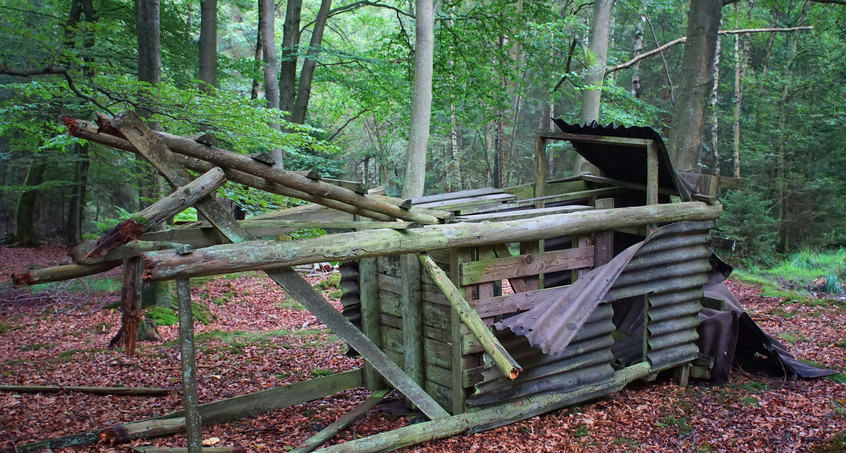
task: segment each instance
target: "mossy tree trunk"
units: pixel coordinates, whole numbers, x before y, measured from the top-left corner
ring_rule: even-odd
[[[36,159],[29,168],[24,184],[25,188],[20,196],[15,213],[15,230],[12,236],[8,239],[8,244],[13,246],[34,247],[39,246],[39,241],[35,227],[35,215],[38,192],[37,188],[43,181],[43,177],[46,165],[36,157]]]

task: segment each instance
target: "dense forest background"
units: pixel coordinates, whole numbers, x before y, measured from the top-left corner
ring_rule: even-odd
[[[134,156],[69,137],[59,119],[64,114],[87,120],[139,108],[161,129],[178,135],[214,131],[222,147],[245,153],[269,152],[288,170],[318,170],[323,175],[385,186],[390,194],[400,194],[410,120],[415,39],[415,2],[386,0],[191,1],[53,0],[4,0],[0,5],[0,203],[0,236],[15,244],[33,243],[33,239],[60,238],[70,243],[95,236],[157,195],[141,175],[148,171]],[[743,177],[746,187],[722,192],[725,212],[718,228],[746,258],[763,260],[802,248],[822,249],[846,246],[846,7],[839,1],[749,0],[724,4],[712,91],[698,167],[702,173]],[[578,123],[582,99],[596,55],[588,49],[595,3],[584,1],[453,1],[440,1],[436,9],[432,117],[426,176],[426,193],[526,183],[532,178],[535,133],[552,130],[551,116]],[[646,0],[616,3],[608,20],[609,41],[599,123],[652,126],[671,139],[684,44],[670,45],[662,52],[649,52],[686,35],[688,0]],[[223,191],[244,211],[256,213],[295,202],[229,185]],[[554,147],[552,174],[563,177],[576,166]],[[160,74],[145,74],[144,56],[159,56]],[[149,17],[135,7],[157,7],[158,23],[145,23]]]

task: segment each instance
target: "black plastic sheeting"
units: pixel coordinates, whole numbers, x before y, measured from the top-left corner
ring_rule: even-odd
[[[589,162],[600,170],[605,177],[646,185],[647,166],[646,148],[643,146],[590,141],[581,141],[577,139],[569,139],[576,151]],[[630,127],[610,125],[602,126],[593,121],[590,125],[569,124],[561,119],[552,119],[563,133],[608,137],[628,138],[654,140],[657,147],[659,161],[658,182],[660,188],[677,190],[684,201],[690,201],[691,188],[678,175],[673,169],[670,158],[660,134],[650,127]]]
[[[710,379],[713,384],[720,385],[727,383],[733,365],[737,365],[748,371],[762,371],[775,375],[781,375],[787,377],[816,378],[836,374],[831,370],[817,368],[799,361],[789,352],[784,344],[762,330],[748,314],[723,281],[732,269],[718,260],[711,260],[716,269],[709,275],[709,281],[703,288],[705,297],[722,301],[724,305],[722,310],[703,308],[700,313],[699,342],[700,354],[715,359]]]

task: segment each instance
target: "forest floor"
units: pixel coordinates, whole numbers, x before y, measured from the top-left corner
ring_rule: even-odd
[[[605,398],[482,433],[427,443],[404,451],[435,452],[517,451],[524,452],[637,451],[647,452],[846,451],[846,386],[842,383],[846,366],[846,307],[840,302],[821,299],[788,300],[764,297],[756,287],[731,283],[732,290],[764,330],[783,340],[798,358],[839,372],[833,379],[796,380],[750,373],[735,368],[730,383],[720,388],[694,384],[683,388],[669,382],[638,382]],[[64,247],[44,246],[36,249],[0,249],[0,385],[50,385],[164,387],[171,391],[164,397],[116,397],[76,393],[34,394],[0,392],[0,448],[137,420],[181,409],[180,374],[176,326],[159,326],[163,342],[141,342],[136,357],[128,358],[122,348],[105,348],[120,326],[120,312],[108,306],[120,298],[114,284],[93,279],[26,289],[11,289],[9,275],[33,265],[50,266],[66,261]],[[360,367],[363,361],[345,356],[346,345],[268,279],[253,272],[208,279],[192,286],[192,299],[207,304],[212,314],[209,324],[196,323],[199,397],[202,403]],[[219,438],[218,446],[241,446],[251,452],[285,452],[363,401],[370,393],[360,387],[317,401],[203,429],[203,439]],[[378,406],[331,442],[336,443],[409,424],[408,419]],[[133,445],[186,446],[185,434],[137,442]],[[130,451],[130,447],[102,444],[55,451]],[[339,309],[338,290],[330,288],[323,293]],[[313,285],[326,277],[308,277]]]

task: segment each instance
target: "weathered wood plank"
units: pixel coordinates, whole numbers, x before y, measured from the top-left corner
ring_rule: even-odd
[[[14,286],[23,286],[72,279],[105,272],[121,265],[123,261],[110,261],[96,264],[71,264],[39,269],[34,269],[19,273],[12,273],[12,279]]]
[[[493,194],[476,196],[472,197],[439,201],[424,203],[417,203],[414,205],[423,208],[427,208],[443,210],[455,210],[464,208],[468,208],[479,205],[499,204],[511,201],[517,199],[514,195],[503,193],[495,193]]]
[[[377,347],[381,347],[380,322],[380,306],[376,262],[376,258],[366,258],[359,261],[359,287],[361,307],[362,331]],[[384,384],[380,375],[369,363],[365,363],[365,381],[368,388],[373,391],[381,388]]]
[[[179,279],[177,283],[178,317],[178,327],[181,361],[181,373],[183,392],[183,405],[185,413],[185,423],[187,435],[188,449],[190,453],[199,452],[202,446],[201,418],[198,407],[197,370],[195,355],[194,332],[191,299],[190,285],[187,279]]]
[[[506,278],[531,276],[551,272],[589,267],[593,265],[594,251],[592,246],[571,249],[502,258],[483,260],[472,262],[462,263],[460,270],[460,284],[464,286],[479,283],[506,279]],[[480,298],[485,297],[480,294]]]
[[[475,302],[475,308],[480,317],[486,318],[506,314],[515,313],[519,311],[528,310],[547,298],[553,298],[560,297],[567,287],[555,287],[553,288],[529,291],[496,297],[488,299],[481,299]]]
[[[420,275],[421,271],[419,263],[414,255],[401,255],[402,289],[401,293],[402,299],[402,320],[403,324],[405,371],[417,384],[422,384],[424,379],[423,361],[423,315],[421,281]]]
[[[490,188],[481,188],[479,189],[473,189],[447,193],[437,194],[414,198],[410,200],[413,205],[418,205],[433,202],[450,200],[462,198],[466,198],[492,194],[498,193],[502,193],[502,189]]]
[[[466,301],[457,287],[451,282],[447,276],[428,255],[420,254],[420,261],[421,265],[439,285],[451,303],[453,309],[457,312],[463,323],[469,327],[471,331],[483,346],[486,351],[492,358],[498,369],[506,376],[513,380],[518,376],[522,369],[499,342],[475,311]]]
[[[532,218],[552,214],[557,214],[584,211],[593,209],[592,207],[584,205],[571,205],[569,206],[564,206],[544,208],[536,208],[524,207],[517,210],[511,211],[475,214],[456,216],[455,220],[464,222],[500,221]]]

